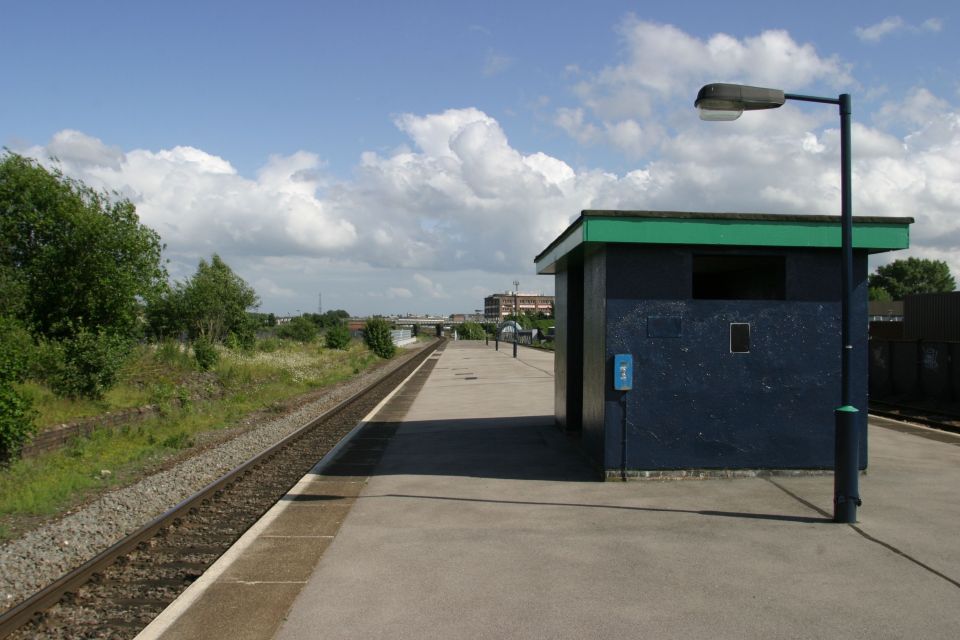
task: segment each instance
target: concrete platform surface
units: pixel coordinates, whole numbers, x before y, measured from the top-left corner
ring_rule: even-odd
[[[334,539],[315,542],[326,549],[297,585],[275,586],[276,598],[292,604],[288,612],[278,600],[269,611],[278,618],[262,626],[281,640],[316,638],[583,638],[594,637],[827,638],[955,638],[960,628],[960,438],[915,427],[900,432],[872,423],[870,469],[861,484],[861,523],[851,526],[831,523],[832,476],[621,482],[602,482],[571,440],[553,428],[552,354],[521,348],[518,361],[481,343],[452,342],[417,383],[422,389],[394,400],[376,419],[397,428],[360,491],[340,484],[347,512]],[[350,482],[359,479],[345,466],[307,482]],[[249,637],[206,622],[204,638]],[[278,545],[269,550],[280,564],[286,550]],[[312,558],[301,549],[298,563],[307,566]],[[233,603],[230,616],[243,613],[244,605]]]

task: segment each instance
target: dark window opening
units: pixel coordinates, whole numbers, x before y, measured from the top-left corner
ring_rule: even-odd
[[[785,256],[737,256],[715,255],[693,255],[693,267],[692,298],[697,299],[734,300],[784,300],[786,291]]]
[[[730,353],[750,353],[750,323],[730,323]]]

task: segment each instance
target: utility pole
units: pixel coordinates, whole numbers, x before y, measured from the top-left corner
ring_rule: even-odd
[[[518,344],[519,321],[518,323],[519,316],[518,297],[519,281],[514,279],[513,283],[515,288],[513,309],[515,318],[514,325],[514,333],[513,356],[515,359],[517,356]]]
[[[322,292],[321,292],[319,293],[318,294],[318,314],[321,315],[323,314],[322,307]]]

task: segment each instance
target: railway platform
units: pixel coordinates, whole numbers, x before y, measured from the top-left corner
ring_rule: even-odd
[[[831,523],[832,479],[828,476],[622,482],[601,482],[574,442],[553,428],[552,354],[523,348],[514,360],[510,349],[456,341],[432,357],[337,450],[305,478],[138,638],[304,639],[309,638],[543,638],[708,636],[715,638],[794,637],[953,638],[960,627],[960,499],[960,437],[871,418],[870,468],[860,483],[864,503],[857,526]]]

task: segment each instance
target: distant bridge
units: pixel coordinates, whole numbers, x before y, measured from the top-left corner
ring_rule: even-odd
[[[456,320],[449,318],[389,318],[388,320],[398,326],[435,326],[440,323],[445,327],[453,327],[458,326],[466,322],[475,322],[479,323],[488,322],[492,322],[492,320],[474,320],[468,319],[460,320]]]

